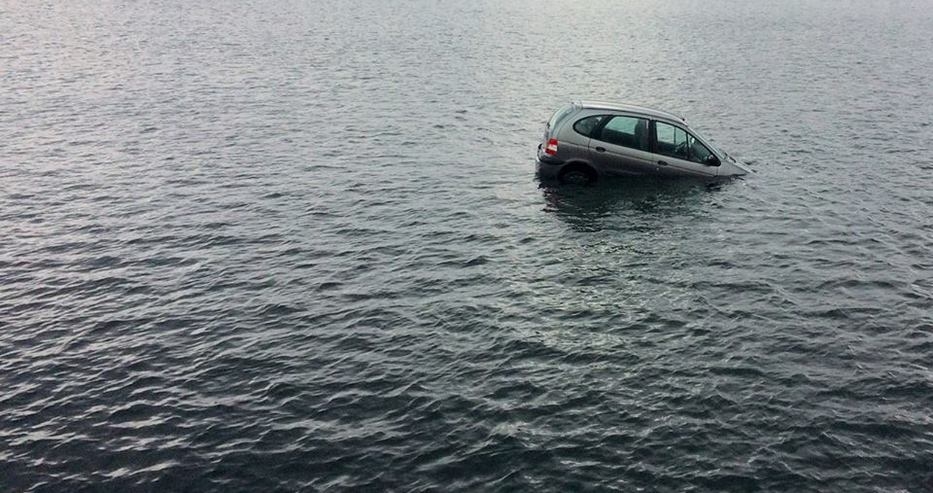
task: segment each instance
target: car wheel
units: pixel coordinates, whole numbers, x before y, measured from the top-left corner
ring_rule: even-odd
[[[594,183],[596,180],[596,173],[591,169],[582,165],[580,166],[572,166],[563,171],[559,176],[559,180],[564,184],[583,185],[588,185]]]

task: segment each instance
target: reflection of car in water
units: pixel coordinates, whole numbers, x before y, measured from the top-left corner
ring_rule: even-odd
[[[627,231],[656,230],[662,225],[668,224],[667,220],[658,221],[662,218],[687,217],[696,218],[711,214],[710,202],[715,200],[715,193],[721,190],[720,183],[704,183],[689,179],[636,179],[621,177],[609,180],[608,185],[594,188],[564,187],[541,184],[540,188],[544,199],[545,210],[578,231],[596,231],[608,228],[618,227]]]
[[[667,112],[633,105],[589,102],[574,102],[559,109],[546,124],[543,142],[538,146],[537,165],[541,178],[559,178],[562,182],[591,183],[606,175],[635,175],[690,176],[702,178],[728,177],[747,174],[750,170],[723,151],[714,146],[687,125],[683,119]]]

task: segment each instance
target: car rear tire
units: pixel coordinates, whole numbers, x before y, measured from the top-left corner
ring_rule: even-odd
[[[589,185],[595,183],[597,179],[596,173],[588,166],[580,164],[581,165],[571,165],[564,169],[559,175],[560,183],[578,185]]]

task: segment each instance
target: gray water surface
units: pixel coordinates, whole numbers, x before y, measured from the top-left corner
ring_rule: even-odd
[[[625,491],[931,491],[933,487],[933,10],[925,1],[503,1],[228,1],[0,2],[0,491],[21,491],[612,490]],[[557,187],[535,181],[533,155],[544,121],[556,107],[573,97],[633,101],[677,112],[756,172],[713,188],[698,183],[616,179],[593,188]]]

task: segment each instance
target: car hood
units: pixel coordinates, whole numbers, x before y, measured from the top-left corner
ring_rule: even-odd
[[[739,176],[751,173],[751,169],[746,164],[733,159],[730,155],[727,159],[722,161],[718,175],[721,176]]]

